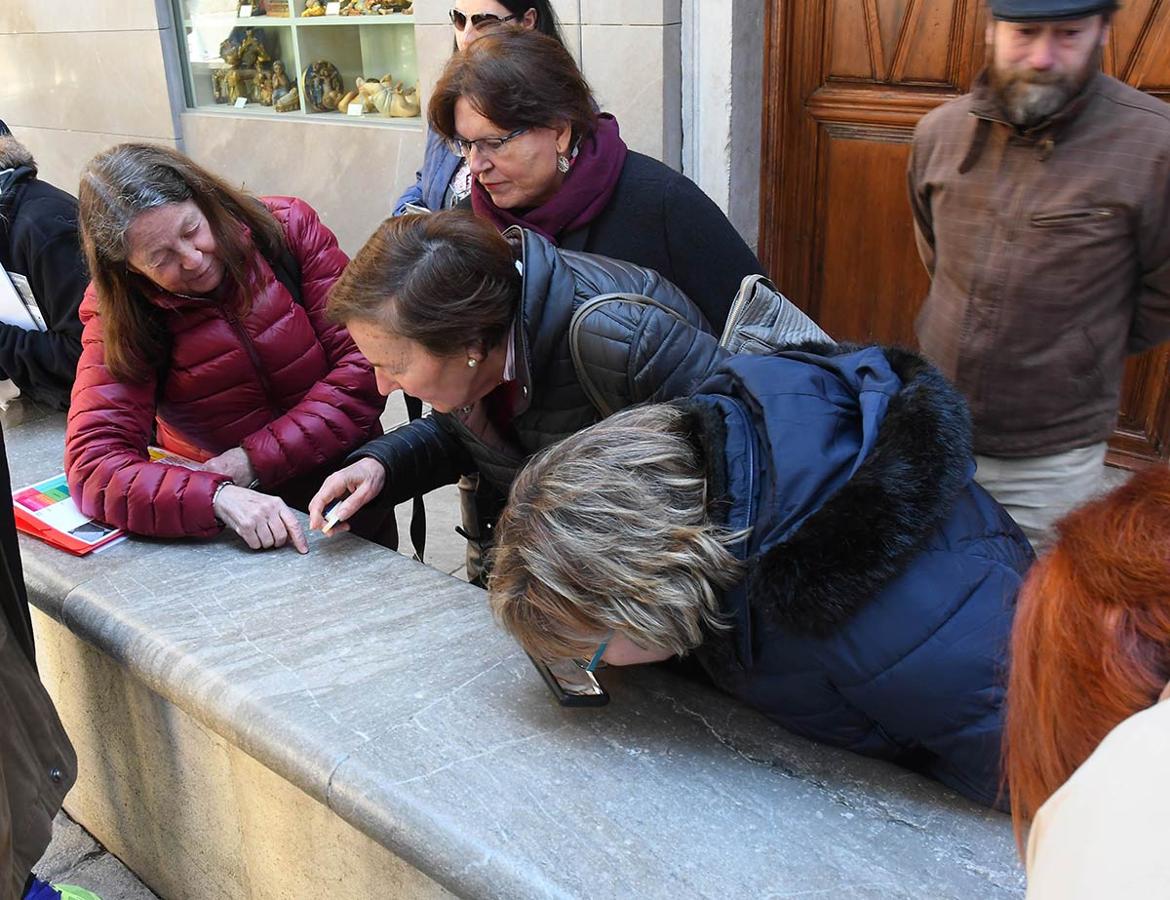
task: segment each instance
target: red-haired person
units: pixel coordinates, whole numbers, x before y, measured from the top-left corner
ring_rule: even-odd
[[[1158,469],[1138,474],[1124,486],[1070,514],[1059,526],[1059,542],[1032,570],[1022,592],[1014,625],[1005,735],[1005,768],[1018,840],[1030,826],[1026,855],[1030,900],[1118,897],[1127,900],[1170,896],[1170,849],[1166,819],[1170,804],[1170,702],[1170,633],[1170,470]]]

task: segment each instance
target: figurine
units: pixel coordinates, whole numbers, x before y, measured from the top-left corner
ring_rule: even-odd
[[[357,89],[347,92],[338,104],[338,111],[342,113],[348,113],[349,105],[352,103],[357,101],[359,97],[359,93]]]
[[[272,74],[262,70],[257,76],[253,83],[253,93],[252,100],[265,106],[272,106],[274,101],[274,95]]]
[[[380,113],[388,116],[393,94],[392,87],[392,76],[388,74],[378,81],[357,77],[356,82],[359,94],[364,103],[364,111],[368,113]]]
[[[289,90],[274,103],[274,109],[278,112],[286,112],[300,109],[299,93],[295,88],[295,82],[292,82],[292,89]]]
[[[416,117],[420,115],[421,107],[419,99],[417,85],[413,86],[404,92],[402,83],[400,81],[394,88],[388,114],[393,117]]]
[[[246,69],[252,69],[271,61],[271,57],[259,36],[255,32],[255,28],[246,28],[244,39],[238,47],[240,66]]]
[[[248,98],[251,92],[251,85],[254,75],[254,71],[237,68],[227,70],[225,77],[227,92],[227,102],[234,105],[240,97]]]
[[[345,93],[340,73],[335,65],[327,61],[312,62],[306,69],[302,77],[307,109],[313,112],[325,112],[335,110]]]
[[[324,3],[320,0],[306,0],[304,10],[301,15],[304,17],[309,17],[324,16],[326,11]]]
[[[289,81],[284,64],[280,59],[273,61],[271,77],[273,97],[273,102],[276,103],[281,100],[284,96],[291,92],[295,93],[294,87],[294,83]]]

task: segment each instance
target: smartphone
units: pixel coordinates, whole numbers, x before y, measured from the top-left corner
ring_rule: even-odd
[[[566,660],[549,665],[529,656],[531,662],[540,674],[560,705],[567,707],[599,707],[608,704],[610,697],[594,674],[583,669],[574,660]]]

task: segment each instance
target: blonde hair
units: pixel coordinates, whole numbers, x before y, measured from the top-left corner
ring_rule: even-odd
[[[703,459],[684,429],[684,412],[670,405],[650,405],[623,411],[545,450],[530,461],[512,485],[509,503],[500,521],[488,598],[496,618],[532,656],[546,661],[587,656],[595,651],[597,636],[613,628],[637,644],[683,654],[703,643],[704,631],[726,628],[719,613],[719,593],[741,580],[745,569],[727,548],[746,535],[728,533],[709,520]]]

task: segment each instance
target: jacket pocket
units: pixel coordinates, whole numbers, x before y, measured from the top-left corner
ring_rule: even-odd
[[[1116,208],[1103,206],[1096,207],[1036,213],[1031,217],[1031,224],[1036,227],[1053,228],[1077,225],[1081,225],[1108,221],[1117,217],[1120,213]]]

